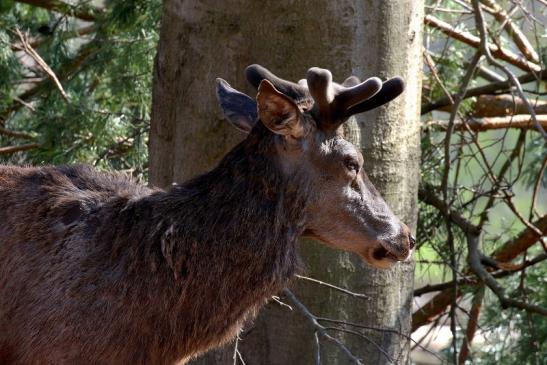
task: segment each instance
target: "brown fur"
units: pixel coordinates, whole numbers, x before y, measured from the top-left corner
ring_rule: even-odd
[[[194,180],[165,192],[136,185],[123,174],[101,173],[88,166],[27,168],[0,165],[0,364],[171,364],[191,357],[233,338],[246,318],[254,315],[270,296],[285,286],[297,267],[294,245],[303,228],[302,213],[304,200],[294,194],[299,189],[306,189],[306,182],[294,175],[290,181],[283,180],[269,155],[270,139],[251,138],[234,149],[215,170]]]
[[[333,123],[318,124],[304,103],[296,103],[265,80],[259,86],[258,111],[261,119],[257,121],[255,101],[231,88],[224,80],[219,82],[219,101],[229,119],[239,128],[251,133],[226,156],[213,171],[166,191],[139,186],[122,174],[99,172],[88,166],[40,167],[0,166],[0,364],[171,364],[182,362],[233,338],[247,319],[253,316],[270,297],[286,285],[299,267],[295,247],[297,238],[306,233],[335,247],[355,252],[373,266],[385,268],[409,257],[413,244],[408,228],[395,217],[362,171],[363,157],[355,147],[343,139]]]

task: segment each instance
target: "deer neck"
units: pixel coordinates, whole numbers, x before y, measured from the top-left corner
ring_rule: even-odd
[[[307,185],[310,180],[297,174],[288,178],[284,177],[275,158],[267,153],[272,149],[268,146],[253,146],[254,150],[250,152],[248,143],[244,142],[231,151],[215,169],[208,173],[179,186],[175,186],[166,194],[171,213],[170,225],[174,239],[179,247],[191,251],[194,244],[199,246],[194,254],[214,260],[216,264],[237,270],[245,268],[249,276],[282,281],[288,280],[293,274],[298,265],[295,245],[304,228]]]

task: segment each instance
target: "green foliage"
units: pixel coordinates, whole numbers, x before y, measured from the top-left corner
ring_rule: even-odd
[[[158,28],[161,6],[161,1],[134,1],[112,0],[94,12],[98,18],[92,23],[76,19],[69,14],[62,14],[23,4],[15,3],[0,15],[0,122],[6,129],[28,132],[35,136],[34,141],[41,147],[12,155],[0,155],[0,161],[39,164],[90,163],[100,167],[127,170],[140,177],[145,177],[147,168],[147,138],[150,118],[153,58],[158,38]],[[16,29],[26,34],[30,42],[36,41],[35,49],[57,76],[68,96],[68,101],[64,99],[47,74],[27,56],[20,61],[25,52],[10,46],[19,42]],[[15,145],[30,142],[0,134],[0,146]],[[23,106],[19,99],[27,103],[28,107]],[[74,9],[82,8],[78,3]]]
[[[483,322],[485,323],[482,333],[485,339],[482,351],[477,351],[473,363],[481,365],[536,365],[543,364],[547,356],[547,318],[539,315],[529,314],[514,309],[502,310],[499,306],[499,301],[492,295],[488,295],[486,301]],[[526,273],[527,288],[520,288],[520,276],[508,277],[503,284],[508,288],[511,295],[522,295],[521,291],[525,290],[525,294],[530,303],[543,304],[547,303],[547,291],[543,289],[547,286],[547,266],[542,264],[531,267]]]

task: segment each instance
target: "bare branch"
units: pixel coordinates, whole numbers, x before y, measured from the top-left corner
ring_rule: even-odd
[[[321,350],[319,338],[318,333],[317,331],[314,331],[314,337],[316,349],[315,356],[315,364],[317,365],[321,365]]]
[[[9,154],[34,149],[40,147],[40,145],[36,143],[29,143],[31,144],[18,145],[14,146],[0,147],[0,154]]]
[[[0,126],[0,134],[16,138],[27,139],[34,139],[34,136],[30,134],[23,132],[10,130]]]
[[[415,312],[412,317],[412,332],[422,326],[432,322],[440,315],[445,312],[445,310],[452,302],[452,294],[451,287],[454,283],[450,282],[450,287],[442,291],[436,295],[424,305]],[[458,297],[461,296],[461,288],[458,288]]]
[[[442,290],[413,314],[412,321],[412,331],[435,320],[440,314],[444,313],[445,309],[451,302],[451,288],[454,283],[450,282],[423,287],[414,291],[415,296],[434,291]],[[526,228],[516,237],[508,241],[499,248],[493,255],[494,260],[505,263],[509,262],[524,252],[539,239],[533,230]],[[505,270],[502,272],[494,274],[495,277],[503,277],[525,268],[536,264],[545,260],[545,256],[539,255],[539,256],[525,263],[520,267],[513,267],[512,270]],[[547,232],[547,214],[537,221],[533,222],[534,226],[542,229],[544,233]],[[458,281],[458,285],[473,285],[477,283],[476,278],[468,277],[464,277]],[[461,289],[459,287],[458,296],[461,296]]]
[[[545,171],[547,167],[547,156],[546,154],[543,160],[542,166],[536,178],[534,185],[530,209],[530,218],[531,220],[535,213],[535,215],[537,216],[541,215],[536,211],[536,203],[538,194],[541,186]]]
[[[234,350],[232,358],[233,360],[233,365],[237,365],[238,360],[240,361],[242,365],[246,365],[245,361],[244,361],[241,353],[239,350],[238,346],[240,338],[239,337],[239,333],[237,337],[236,335],[236,340],[234,346]]]
[[[492,94],[496,92],[508,92],[514,85],[511,80],[506,80],[508,81],[496,82],[482,86],[469,89],[465,94],[464,99],[486,94]],[[443,97],[431,103],[423,104],[421,108],[421,113],[422,115],[437,109],[450,105],[450,101],[447,97]],[[542,80],[547,80],[547,70],[543,70],[537,73],[533,72],[518,77],[517,80],[522,84]],[[452,94],[451,97],[455,98],[456,94]]]
[[[481,77],[490,82],[497,82],[504,81],[504,78],[500,75],[484,66],[478,64],[476,71],[477,76]],[[442,59],[442,55],[435,53],[430,50],[425,50],[430,56],[438,61]],[[461,67],[465,68],[469,67],[469,61],[464,60]]]
[[[294,309],[289,305],[282,301],[281,300],[278,296],[272,296],[271,298],[277,303],[281,306],[287,308],[291,311]]]
[[[472,0],[472,4],[475,11],[475,22],[480,34],[480,49],[484,56],[485,56],[489,63],[502,70],[507,76],[515,88],[519,96],[523,100],[536,127],[543,137],[547,139],[547,134],[537,120],[535,111],[529,103],[522,89],[520,82],[510,70],[502,64],[493,58],[492,54],[494,53],[495,48],[488,44],[486,32],[486,27],[481,9],[479,4],[479,0]]]
[[[507,116],[517,114],[528,114],[528,110],[524,100],[522,98],[509,94],[501,94],[499,95],[480,95],[477,99],[472,112],[474,117],[488,117]],[[547,101],[539,100],[535,100],[530,102],[534,110],[538,114],[547,114]]]
[[[456,120],[454,124],[454,130],[461,131],[469,129],[474,132],[487,131],[487,130],[512,128],[519,129],[528,129],[537,130],[530,115],[512,115],[514,116],[501,117],[479,118],[470,118],[466,121]],[[445,131],[448,127],[448,122],[444,120],[432,120],[425,123],[426,126],[437,128]],[[537,116],[537,121],[545,128],[547,128],[547,115]]]
[[[493,256],[496,261],[505,262],[509,262],[524,252],[536,242],[537,242],[540,237],[535,231],[529,228],[526,228],[515,238],[507,242],[494,252]],[[547,234],[547,215],[545,215],[532,223],[534,227],[537,227],[544,235]]]
[[[470,346],[473,340],[476,330],[477,330],[479,317],[480,312],[485,293],[484,286],[481,286],[475,294],[474,294],[468,322],[467,324],[466,335],[463,340],[459,354],[458,360],[458,364],[464,365],[467,358],[469,354]]]
[[[484,284],[490,288],[498,298],[503,308],[509,307],[513,307],[542,315],[547,317],[547,308],[518,301],[506,296],[503,288],[496,280],[483,266],[480,259],[481,255],[478,247],[479,241],[479,236],[467,233],[468,255],[468,263],[470,268]]]
[[[34,107],[29,103],[28,103],[16,96],[14,98],[15,101],[24,106],[33,112],[35,112],[36,111]]]
[[[47,64],[42,58],[30,45],[27,40],[26,36],[21,33],[19,29],[16,28],[16,33],[20,39],[20,43],[24,46],[22,48],[29,56],[33,58],[38,65],[42,68],[51,79],[65,100],[68,102],[69,98],[64,89],[62,85],[54,72]]]
[[[498,22],[503,25],[503,29],[510,35],[515,44],[527,59],[535,63],[539,63],[540,61],[537,53],[522,31],[513,23],[506,11],[502,8],[493,0],[479,0],[484,4],[491,8],[491,13]]]
[[[547,260],[547,253],[542,253],[530,260],[526,260],[520,264],[511,264],[496,261],[490,258],[490,260],[494,262],[494,268],[501,270],[492,273],[492,276],[496,278],[502,278],[519,272],[529,267],[544,261]],[[453,281],[436,284],[429,284],[414,290],[413,295],[416,296],[420,296],[427,293],[435,292],[451,288],[453,284]],[[458,279],[457,284],[460,286],[472,286],[477,285],[480,283],[476,277],[471,275]],[[481,256],[481,261],[484,261],[484,256]]]
[[[61,40],[66,40],[83,36],[94,32],[98,29],[95,24],[90,24],[92,25],[85,26],[72,31],[63,32],[61,36]],[[27,41],[29,45],[33,48],[39,47],[48,41],[52,37],[44,36],[40,36],[38,37],[28,38]],[[20,41],[11,45],[11,50],[18,50],[24,47]]]
[[[472,232],[476,233],[480,232],[479,228],[468,220],[455,210],[448,209],[447,205],[437,196],[434,191],[432,186],[426,184],[419,187],[418,196],[421,201],[425,203],[435,207],[443,214],[447,214],[449,218],[465,232]]]
[[[16,102],[9,106],[5,109],[0,111],[0,120],[5,120],[8,118],[9,114],[15,112],[25,105],[29,105],[28,101],[48,88],[50,85],[51,80],[48,78],[40,82],[35,84],[14,99]],[[97,52],[96,47],[91,45],[83,45],[76,56],[63,64],[57,72],[63,79],[67,79],[73,74],[78,71],[84,62]],[[23,100],[26,104],[21,103]]]
[[[370,330],[378,332],[383,332],[392,333],[402,337],[414,343],[418,347],[427,352],[431,354],[437,358],[442,361],[443,359],[433,352],[429,350],[425,347],[419,344],[417,341],[413,340],[411,336],[400,331],[392,328],[382,328],[373,326],[365,325],[364,324],[341,320],[322,317],[316,317],[317,320],[321,322],[327,322],[332,323],[359,328],[367,330]]]
[[[312,324],[315,328],[316,332],[325,338],[337,345],[349,358],[354,363],[360,365],[364,365],[362,361],[355,356],[342,342],[328,334],[325,327],[320,324],[317,320],[317,317],[311,313],[305,305],[300,302],[292,292],[288,289],[284,289],[283,292],[294,304],[300,311]]]
[[[425,15],[425,23],[430,26],[438,29],[449,36],[473,47],[479,49],[481,44],[480,38],[473,35],[467,32],[460,31],[456,29],[449,24],[431,15]],[[503,60],[525,71],[530,71],[537,72],[541,71],[541,67],[537,64],[529,61],[508,50],[493,45],[489,45],[489,49],[492,54],[498,58]]]
[[[424,59],[435,79],[439,85],[450,102],[450,104],[454,104],[454,101],[452,97],[444,84],[440,78],[438,72],[437,68],[432,58],[429,53],[428,53],[425,49],[423,53]]]
[[[325,327],[325,330],[331,330],[343,332],[352,334],[360,337],[364,339],[368,342],[374,345],[386,358],[390,363],[393,363],[394,361],[388,353],[378,344],[362,333],[352,330],[344,328],[334,327]]]

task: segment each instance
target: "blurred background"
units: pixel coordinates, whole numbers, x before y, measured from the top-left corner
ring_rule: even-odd
[[[359,77],[403,75],[408,89],[400,100],[351,121],[345,135],[363,150],[367,172],[395,211],[416,231],[418,244],[413,263],[383,272],[366,267],[355,257],[303,241],[302,252],[307,269],[290,290],[296,297],[276,296],[254,323],[249,323],[238,341],[195,362],[205,364],[387,364],[545,364],[547,360],[547,152],[547,2],[543,0],[266,1],[84,0],[0,0],[0,163],[24,165],[84,163],[125,172],[141,182],[164,187],[209,169],[245,135],[230,129],[224,121],[214,95],[214,78],[221,77],[252,96],[257,92],[245,84],[243,73],[246,64],[261,63],[283,78],[298,81],[310,66],[330,68],[338,82],[353,73]],[[321,329],[311,320],[320,318]]]

